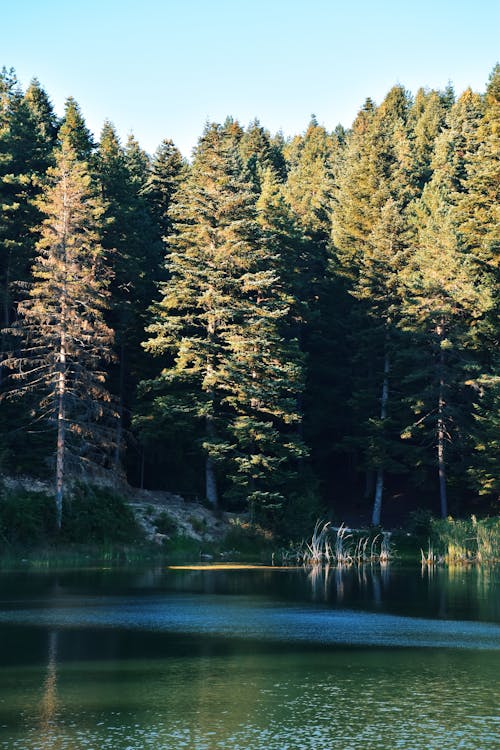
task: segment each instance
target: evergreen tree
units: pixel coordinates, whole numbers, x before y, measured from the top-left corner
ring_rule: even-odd
[[[12,283],[26,281],[34,255],[34,245],[36,238],[32,232],[40,218],[35,202],[40,189],[40,181],[51,162],[51,153],[54,145],[53,118],[48,100],[42,90],[33,83],[25,96],[18,86],[14,73],[4,71],[0,78],[0,198],[2,202],[2,220],[0,227],[1,264],[0,269],[2,309],[2,325],[8,326],[13,316],[12,295]],[[41,112],[43,102],[46,111]]]
[[[296,421],[294,391],[300,388],[298,366],[287,360],[278,322],[287,314],[277,274],[273,269],[274,257],[264,241],[256,217],[255,199],[251,183],[247,181],[239,153],[240,129],[229,119],[225,124],[208,126],[197,148],[189,178],[177,195],[172,212],[175,222],[167,263],[170,280],[162,286],[164,297],[155,308],[155,320],[148,330],[153,336],[144,344],[150,352],[168,358],[161,379],[166,384],[180,382],[184,385],[184,399],[177,393],[177,408],[191,410],[194,417],[205,422],[205,491],[207,499],[215,505],[219,502],[216,466],[223,463],[231,480],[229,495],[243,497],[253,506],[276,504],[283,501],[285,464],[289,465],[300,452],[293,436],[286,436],[287,425]]]
[[[103,128],[95,161],[96,172],[102,195],[106,202],[102,243],[109,255],[113,276],[110,286],[111,302],[110,308],[106,315],[109,326],[115,331],[115,363],[110,372],[110,388],[118,397],[118,415],[114,466],[116,471],[121,471],[123,467],[125,431],[130,427],[130,416],[138,382],[149,374],[141,342],[146,321],[146,311],[155,290],[154,281],[158,276],[163,254],[161,239],[144,194],[149,176],[150,160],[131,135],[125,148],[122,147],[113,125],[107,121]]]
[[[33,282],[29,290],[29,297],[18,304],[19,321],[12,329],[12,333],[22,336],[21,349],[10,356],[4,363],[13,371],[12,379],[15,385],[7,396],[13,397],[33,392],[39,394],[38,418],[48,423],[56,432],[56,513],[58,528],[61,524],[63,497],[69,471],[68,462],[70,456],[86,463],[96,461],[103,450],[109,447],[109,435],[106,429],[106,418],[109,414],[110,398],[105,388],[102,363],[111,356],[112,332],[105,323],[103,312],[107,304],[106,275],[102,249],[99,243],[99,225],[103,212],[102,203],[94,196],[87,165],[80,160],[68,137],[63,137],[54,168],[48,169],[48,183],[38,203],[39,209],[44,217],[37,246],[39,253],[33,268]]]
[[[162,238],[166,241],[173,230],[170,208],[173,198],[183,180],[187,178],[188,166],[181,153],[170,139],[165,139],[160,145],[153,158],[144,191],[146,197],[154,215],[156,221],[160,228]]]
[[[306,384],[301,404],[304,415],[304,437],[311,450],[311,461],[324,483],[336,472],[332,467],[332,444],[335,440],[337,429],[342,429],[341,420],[337,420],[338,404],[342,397],[338,390],[339,381],[335,369],[342,346],[338,335],[339,311],[342,303],[335,280],[330,274],[328,253],[331,219],[331,199],[337,164],[341,150],[341,144],[337,136],[328,134],[313,117],[304,135],[296,137],[284,147],[288,173],[283,192],[295,225],[294,231],[296,252],[295,262],[288,265],[288,275],[293,271],[291,291],[299,314],[296,319],[296,333],[300,348],[306,358]],[[300,233],[300,241],[297,245],[297,229]]]
[[[499,461],[498,441],[495,435],[498,430],[499,410],[498,353],[499,348],[500,290],[500,169],[498,157],[500,146],[500,66],[496,65],[492,72],[484,100],[484,110],[474,138],[476,148],[472,152],[466,168],[466,176],[462,184],[463,190],[457,201],[457,210],[460,226],[460,237],[484,284],[490,289],[493,303],[479,326],[475,330],[475,347],[479,350],[476,365],[478,373],[474,382],[478,399],[475,409],[475,425],[472,431],[475,450],[471,460],[471,474],[474,484],[482,494],[498,491]]]
[[[39,135],[42,141],[42,149],[47,156],[47,147],[52,148],[55,146],[59,127],[59,122],[54,112],[53,107],[47,94],[40,84],[39,80],[34,78],[27,89],[24,97],[30,111],[32,117],[36,123]]]
[[[499,363],[497,357],[495,374],[482,375],[474,384],[479,391],[479,397],[474,406],[474,424],[471,431],[475,450],[470,463],[469,474],[473,486],[480,495],[490,495],[498,503],[500,496],[500,390]],[[499,508],[495,507],[495,512]]]
[[[16,82],[15,73],[4,71],[0,76],[0,202],[2,207],[0,227],[0,391],[3,386],[4,369],[1,362],[11,343],[7,329],[16,316],[15,299],[20,287],[29,281],[31,269],[36,253],[35,246],[37,235],[34,229],[42,219],[36,204],[46,170],[51,163],[56,123],[48,97],[35,81],[24,95]],[[23,405],[27,413],[19,414],[19,405],[2,404],[0,426],[0,461],[4,469],[19,471],[23,469],[27,453],[31,454],[30,463],[36,463],[35,457],[38,453],[34,443],[37,439],[20,431],[19,423],[28,421],[29,406],[26,400]]]
[[[384,478],[387,470],[397,471],[401,468],[390,413],[394,411],[396,399],[391,397],[390,382],[399,342],[395,334],[400,304],[397,277],[405,262],[408,228],[405,218],[406,208],[416,193],[415,176],[415,161],[410,124],[411,100],[402,87],[395,86],[376,111],[369,100],[355,122],[338,175],[335,195],[332,228],[334,266],[345,279],[347,290],[362,304],[352,307],[350,339],[355,343],[353,365],[354,372],[352,396],[350,400],[354,418],[350,433],[344,440],[344,444],[361,452],[361,465],[367,473],[367,494],[374,474],[372,524],[380,524]]]
[[[436,139],[445,126],[445,118],[454,100],[453,90],[449,90],[443,94],[435,90],[427,91],[421,88],[417,93],[410,114],[410,121],[414,143],[415,163],[415,179],[421,191],[432,175],[432,161]]]
[[[257,191],[260,191],[262,175],[266,169],[272,169],[282,182],[286,177],[286,165],[281,146],[273,141],[268,131],[261,126],[258,120],[253,120],[242,135],[240,143],[240,152],[243,162]]]
[[[427,222],[419,227],[417,246],[409,264],[400,274],[404,298],[402,328],[413,334],[414,368],[410,379],[418,388],[409,399],[416,419],[404,433],[404,437],[411,438],[429,443],[429,433],[433,436],[430,443],[435,445],[439,481],[440,511],[443,518],[448,515],[447,482],[448,468],[447,445],[459,442],[462,434],[467,431],[471,405],[471,394],[466,393],[467,374],[475,327],[492,304],[491,291],[478,273],[473,260],[461,247],[455,213],[446,193],[437,191],[432,182],[424,192],[423,199],[429,211]],[[418,351],[418,361],[414,358]]]
[[[89,161],[95,149],[95,144],[92,135],[87,127],[79,106],[73,97],[66,99],[64,116],[61,123],[59,137],[63,140],[67,140],[74,150],[78,158],[83,161]]]
[[[414,422],[402,434],[420,444],[435,444],[441,515],[445,517],[448,511],[447,487],[451,464],[450,448],[463,449],[463,436],[470,428],[473,393],[466,385],[474,368],[476,331],[492,304],[491,290],[471,253],[467,252],[459,233],[460,217],[457,207],[465,193],[465,180],[469,163],[477,149],[477,131],[482,115],[481,98],[467,89],[450,110],[446,119],[446,127],[437,139],[432,163],[433,175],[413,209],[413,223],[416,228],[415,245],[410,262],[400,274],[403,300],[401,327],[414,335],[410,360],[414,362],[406,379],[409,388],[408,401],[415,415]],[[418,362],[414,357],[418,350]]]

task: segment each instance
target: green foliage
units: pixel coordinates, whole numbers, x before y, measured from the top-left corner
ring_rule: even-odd
[[[80,484],[74,487],[70,495],[66,498],[63,508],[63,514],[60,541],[68,543],[90,544],[126,543],[142,541],[143,535],[135,519],[133,512],[120,495],[109,490]]]
[[[416,536],[421,539],[423,544],[426,544],[432,532],[433,524],[433,517],[431,511],[424,509],[419,509],[410,513],[407,528],[408,528],[408,532]]]
[[[12,70],[0,73],[0,469],[14,475],[27,471],[49,478],[54,468],[55,404],[63,355],[71,359],[65,417],[74,458],[93,461],[99,456],[116,472],[126,471],[130,482],[251,512],[252,519],[282,538],[303,536],[321,513],[319,504],[334,501],[353,514],[373,502],[372,523],[379,524],[383,494],[400,495],[402,515],[417,486],[426,494],[439,487],[443,515],[447,516],[447,489],[452,510],[497,509],[499,468],[498,327],[499,313],[499,110],[500,68],[496,66],[484,95],[468,90],[455,100],[454,91],[419,90],[414,98],[397,84],[378,106],[368,98],[349,131],[339,127],[331,134],[313,118],[304,133],[288,139],[272,135],[255,120],[245,129],[234,119],[207,125],[189,165],[168,138],[150,158],[132,135],[122,146],[112,123],[106,122],[96,145],[76,101],[70,97],[60,123],[45,92],[35,79],[23,93]],[[80,245],[66,279],[63,253],[50,254],[59,212],[49,210],[64,154],[71,155],[72,187],[84,187],[86,216],[71,240]],[[87,506],[75,497],[75,518],[67,521],[67,534],[105,539],[104,524],[113,523],[112,501],[101,498],[106,521],[91,520],[95,498]],[[12,539],[35,537],[35,502],[33,510],[26,535],[12,514]],[[162,527],[180,553],[185,544],[165,517]],[[8,401],[5,392],[14,384],[25,393],[22,406]],[[70,283],[72,321],[58,305]],[[54,332],[70,334],[72,353],[62,352]],[[429,520],[413,517],[413,529],[423,536]],[[32,339],[23,347],[15,335],[23,324]],[[51,533],[40,521],[41,538]]]
[[[154,518],[154,524],[158,533],[165,535],[169,537],[177,533],[177,524],[174,518],[166,511],[162,511],[159,515]]]
[[[3,490],[0,496],[0,544],[30,548],[41,546],[59,546],[67,544],[92,545],[139,542],[143,541],[143,535],[130,508],[120,496],[112,491],[80,484],[73,487],[64,502],[61,532],[57,533],[55,509],[53,499],[45,493],[22,490]]]
[[[224,541],[224,545],[228,550],[235,551],[245,558],[252,557],[264,551],[272,551],[275,546],[275,539],[272,533],[259,525],[237,519],[230,530],[226,535]]]
[[[434,546],[434,550],[437,554],[442,555],[448,564],[471,562],[477,562],[484,563],[500,561],[500,518],[487,518],[479,520],[473,515],[472,518],[464,520],[450,518],[437,520],[433,519],[431,526],[431,542]]]
[[[169,365],[151,386],[157,389],[163,384],[167,392],[162,403],[169,404],[169,389],[176,397],[175,411],[191,412],[192,422],[201,426],[204,421],[206,433],[203,443],[207,467],[207,497],[217,503],[216,468],[230,480],[227,495],[233,502],[239,498],[254,504],[267,504],[268,493],[278,504],[293,463],[305,452],[300,439],[292,427],[301,420],[296,411],[296,398],[301,389],[301,367],[296,342],[285,340],[283,321],[288,313],[286,292],[274,267],[278,252],[267,233],[258,224],[254,192],[242,164],[238,148],[241,134],[238,124],[229,120],[223,125],[209,125],[200,141],[189,177],[176,196],[172,209],[174,227],[167,264],[171,279],[162,285],[163,299],[154,309],[154,321],[148,329],[152,336],[144,346],[155,355],[166,357]],[[155,399],[156,408],[160,405],[162,396]]]
[[[9,545],[16,545],[30,547],[35,547],[55,538],[56,530],[56,516],[53,498],[43,493],[23,490],[9,491],[3,490],[0,494],[0,546]]]
[[[201,535],[205,533],[207,529],[207,523],[205,518],[200,518],[196,516],[189,516],[187,519],[190,524],[195,532]]]
[[[52,151],[55,144],[56,120],[47,96],[36,81],[31,84],[24,96],[13,72],[3,70],[0,74],[0,359],[1,363],[16,344],[8,329],[17,316],[16,305],[19,298],[19,290],[32,280],[30,270],[36,254],[37,228],[41,220],[41,213],[36,201],[39,196],[46,171],[53,162]],[[21,455],[26,445],[36,454],[36,465],[40,465],[38,458],[41,452],[46,454],[46,445],[39,446],[26,432],[26,424],[30,423],[30,411],[34,404],[26,401],[12,412],[8,406],[0,421],[0,460],[5,468],[14,473],[23,462]],[[0,363],[0,385],[5,384],[6,374]],[[21,424],[25,427],[22,433],[18,430]]]
[[[214,548],[210,545],[203,545],[198,541],[192,538],[181,535],[173,535],[170,539],[166,540],[162,546],[162,550],[164,554],[169,562],[184,562],[188,561],[199,562],[202,550],[209,549],[211,553]]]
[[[491,496],[497,502],[497,510],[500,496],[500,376],[482,375],[475,383],[480,389],[480,396],[475,406],[475,423],[472,430],[472,435],[475,452],[472,458],[469,472],[473,485],[481,495]]]

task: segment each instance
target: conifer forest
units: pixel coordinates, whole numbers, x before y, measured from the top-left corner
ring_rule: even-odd
[[[124,144],[108,121],[96,142],[75,99],[68,98],[63,118],[56,116],[48,93],[35,78],[24,91],[12,69],[0,73],[0,474],[48,478],[54,482],[58,524],[67,478],[108,471],[138,487],[167,490],[225,509],[246,510],[259,522],[294,532],[329,510],[379,525],[421,508],[442,516],[498,511],[500,441],[499,308],[500,66],[496,66],[483,92],[421,89],[413,94],[396,84],[379,104],[367,98],[351,126],[328,132],[313,116],[302,135],[271,134],[257,119],[246,126],[232,118],[205,126],[189,162],[167,136],[152,156],[131,135]]]

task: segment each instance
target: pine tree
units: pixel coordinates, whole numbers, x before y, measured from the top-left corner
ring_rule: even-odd
[[[122,471],[125,454],[125,435],[130,425],[130,417],[138,382],[148,374],[141,342],[146,321],[146,311],[155,290],[154,281],[158,276],[163,253],[159,229],[156,225],[144,194],[149,176],[150,160],[132,135],[123,149],[113,125],[107,121],[103,127],[97,153],[94,161],[97,181],[106,204],[103,224],[102,243],[108,254],[113,276],[110,284],[111,304],[106,316],[108,324],[115,332],[115,364],[110,371],[110,389],[117,395],[119,419],[116,424],[114,467],[117,472]]]
[[[361,303],[352,308],[350,339],[356,343],[353,347],[353,390],[350,402],[354,417],[350,433],[344,440],[345,446],[361,452],[361,465],[367,473],[367,493],[370,488],[372,471],[375,475],[372,523],[377,526],[380,522],[385,472],[399,470],[398,450],[391,424],[391,413],[395,407],[390,386],[392,372],[395,368],[395,354],[398,349],[395,331],[400,301],[397,280],[399,272],[405,263],[408,227],[405,217],[407,207],[417,192],[415,181],[415,161],[410,124],[411,100],[402,87],[395,86],[377,110],[369,99],[357,118],[338,173],[332,225],[333,261],[339,275],[344,277],[348,292]]]
[[[338,388],[339,380],[334,373],[341,345],[337,336],[341,302],[335,280],[330,273],[328,249],[330,241],[331,217],[331,199],[338,159],[342,148],[338,136],[329,134],[313,117],[305,133],[294,138],[283,147],[288,173],[283,193],[295,226],[292,233],[295,257],[290,259],[286,276],[295,302],[296,334],[300,348],[306,359],[306,385],[300,403],[303,414],[303,429],[304,439],[311,449],[311,461],[323,482],[329,481],[332,470],[332,447],[336,440],[338,404],[341,399]]]
[[[268,169],[272,169],[281,182],[286,178],[286,166],[282,149],[278,144],[274,143],[268,131],[260,125],[257,119],[250,123],[242,135],[240,142],[240,152],[243,163],[255,187],[256,191],[260,190],[263,172]]]
[[[74,150],[79,160],[87,161],[90,160],[95,148],[95,144],[92,135],[87,127],[79,106],[73,97],[66,99],[64,116],[61,123],[59,137],[63,140],[67,140]]]
[[[253,185],[247,180],[239,151],[241,132],[237,124],[228,119],[225,124],[208,126],[197,148],[189,178],[177,194],[172,211],[175,232],[171,237],[167,263],[170,280],[162,285],[163,299],[155,308],[155,318],[148,330],[153,336],[144,344],[148,350],[165,358],[165,368],[155,387],[181,383],[183,388],[176,391],[177,410],[190,410],[194,418],[205,424],[205,491],[207,499],[214,505],[218,504],[217,466],[224,464],[225,472],[230,479],[229,496],[246,498],[251,506],[267,506],[282,502],[286,475],[300,450],[294,436],[287,435],[287,426],[296,421],[294,393],[300,388],[300,367],[288,360],[279,325],[288,312],[273,265],[276,261],[273,251],[267,247],[257,220]]]
[[[26,282],[34,255],[35,237],[32,232],[40,217],[34,201],[40,191],[39,183],[46,170],[51,163],[51,153],[54,146],[54,118],[46,94],[34,83],[24,96],[13,73],[4,71],[0,78],[0,199],[2,203],[2,221],[0,227],[0,268],[2,311],[2,326],[8,326],[13,316],[12,297],[12,282]]]
[[[468,167],[477,149],[477,131],[482,117],[482,103],[480,97],[467,90],[452,107],[446,119],[446,127],[437,139],[432,163],[433,175],[413,209],[413,223],[417,229],[411,259],[399,276],[403,300],[401,328],[414,336],[412,346],[413,365],[406,379],[411,389],[407,397],[414,413],[414,420],[402,434],[418,444],[435,446],[435,460],[439,481],[440,511],[444,518],[448,513],[447,487],[451,462],[450,449],[463,447],[463,437],[470,429],[473,395],[469,384],[477,348],[476,333],[492,305],[491,290],[473,254],[467,251],[460,235],[461,211],[457,208],[465,195],[465,183]]]
[[[40,84],[39,80],[34,78],[26,91],[24,98],[30,111],[31,115],[35,122],[41,142],[42,158],[47,158],[48,152],[55,146],[59,127],[59,122],[54,112],[53,107],[47,94]]]
[[[479,397],[474,405],[474,423],[471,430],[473,439],[474,451],[468,472],[473,486],[480,495],[490,495],[497,504],[500,497],[500,379],[498,375],[500,363],[497,356],[495,364],[494,374],[484,374],[475,380],[474,384],[479,392]]]
[[[304,359],[297,336],[297,317],[300,313],[298,300],[294,295],[289,271],[298,245],[297,229],[292,221],[274,170],[268,168],[262,175],[262,191],[257,203],[257,220],[260,230],[247,271],[242,278],[244,298],[238,301],[236,315],[227,338],[230,354],[228,361],[225,400],[236,414],[230,423],[230,430],[236,441],[236,471],[233,476],[235,488],[241,487],[251,510],[268,513],[279,509],[286,515],[290,508],[291,487],[296,501],[300,490],[307,490],[303,483],[297,487],[300,462],[307,454],[300,427],[302,422],[301,397],[304,385]]]
[[[440,509],[443,519],[448,513],[447,486],[448,465],[447,445],[460,440],[460,434],[466,431],[471,399],[466,393],[468,353],[473,343],[474,329],[492,304],[490,289],[478,273],[473,258],[464,251],[461,245],[454,208],[444,191],[440,193],[432,183],[424,191],[423,200],[429,211],[427,222],[419,227],[417,245],[409,263],[399,276],[404,298],[402,328],[413,335],[413,355],[419,354],[411,376],[412,383],[419,386],[410,399],[415,419],[405,432],[404,436],[428,443],[428,434],[432,434],[436,452],[436,462],[439,481]]]
[[[109,447],[109,431],[105,428],[110,409],[110,398],[104,386],[105,376],[101,366],[111,355],[112,332],[104,322],[104,310],[107,304],[107,277],[99,234],[99,225],[103,212],[102,203],[95,197],[86,163],[80,161],[68,137],[63,138],[56,155],[56,165],[48,170],[48,182],[38,203],[39,209],[44,217],[37,246],[39,254],[33,268],[33,282],[29,290],[29,297],[18,304],[19,321],[12,328],[12,333],[22,337],[21,349],[13,353],[4,363],[13,370],[13,387],[7,395],[13,397],[34,392],[39,394],[37,417],[50,425],[56,434],[56,525],[61,526],[63,497],[68,478],[70,457],[87,464],[95,462],[103,451]]]
[[[454,100],[453,90],[442,93],[434,90],[428,91],[421,89],[417,92],[410,114],[410,122],[414,142],[415,164],[415,179],[421,191],[432,175],[432,162],[436,139],[445,126],[445,118]]]
[[[42,219],[36,204],[46,170],[52,162],[56,122],[48,97],[36,81],[32,83],[25,94],[20,90],[13,72],[4,71],[0,76],[0,202],[1,206],[0,237],[0,387],[2,390],[5,371],[1,363],[5,352],[9,350],[11,343],[7,329],[16,316],[15,299],[20,287],[29,281],[32,266],[36,253],[35,246],[37,235],[34,230]],[[0,431],[0,461],[4,469],[11,471],[26,470],[26,461],[29,454],[29,465],[36,465],[39,454],[38,438],[21,431],[19,425],[28,421],[29,405],[26,399],[20,412],[20,406],[3,404],[1,408]]]
[[[153,157],[144,192],[160,230],[162,238],[166,241],[173,230],[172,221],[170,214],[170,207],[175,194],[179,188],[182,181],[187,178],[188,166],[181,154],[171,139],[165,139],[161,144]]]
[[[498,491],[499,461],[498,438],[499,408],[499,387],[498,368],[500,301],[500,171],[498,156],[500,149],[500,66],[496,65],[492,72],[484,99],[484,110],[474,138],[476,148],[472,152],[466,168],[466,176],[462,184],[463,190],[457,201],[457,210],[460,222],[460,237],[477,268],[477,272],[490,291],[493,303],[485,315],[481,325],[476,327],[474,344],[478,352],[476,363],[476,373],[473,383],[478,397],[475,406],[475,424],[472,431],[474,450],[471,460],[470,474],[474,484],[481,494]]]
[[[204,425],[205,481],[205,495],[210,504],[217,505],[219,501],[216,472],[216,463],[229,449],[221,434],[227,423],[222,405],[221,378],[218,366],[224,359],[223,333],[231,319],[231,302],[234,292],[232,248],[237,241],[245,242],[244,235],[240,241],[238,234],[246,230],[245,219],[246,203],[242,205],[238,176],[230,154],[233,144],[226,129],[213,124],[207,127],[198,145],[189,177],[177,194],[171,212],[174,222],[174,231],[167,256],[167,269],[170,279],[160,287],[163,298],[153,309],[154,320],[147,330],[152,335],[144,344],[147,351],[164,358],[165,367],[160,378],[167,387],[167,400],[161,399],[165,405],[180,411],[189,410],[195,420]],[[175,403],[168,399],[168,384],[182,386],[177,390]],[[158,381],[153,387],[160,388]]]

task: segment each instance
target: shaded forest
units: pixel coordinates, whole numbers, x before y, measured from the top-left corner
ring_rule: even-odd
[[[124,145],[108,121],[96,143],[75,100],[68,98],[62,119],[55,115],[48,95],[36,79],[23,91],[11,69],[0,74],[0,392],[0,473],[54,477],[59,521],[65,487],[71,476],[93,476],[101,467],[136,486],[167,490],[226,509],[249,510],[253,519],[291,532],[307,527],[325,509],[378,525],[423,508],[439,515],[498,512],[500,400],[498,337],[500,67],[494,68],[485,92],[421,89],[413,96],[398,84],[379,105],[367,98],[351,127],[328,132],[313,116],[304,133],[291,138],[269,133],[257,120],[244,127],[234,119],[206,125],[189,163],[167,138],[150,157],[132,135]]]

